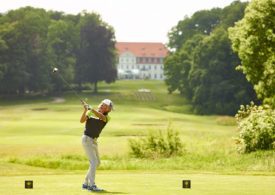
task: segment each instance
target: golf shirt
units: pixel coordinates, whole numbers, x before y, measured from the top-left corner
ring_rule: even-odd
[[[85,126],[84,134],[92,138],[98,138],[102,130],[110,119],[110,118],[107,114],[103,114],[106,116],[106,122],[105,122],[97,117],[92,111],[89,111],[87,114],[87,118]]]

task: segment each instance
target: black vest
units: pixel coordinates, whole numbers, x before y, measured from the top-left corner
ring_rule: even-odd
[[[86,120],[85,128],[84,133],[84,134],[92,138],[98,138],[102,130],[105,126],[107,123],[101,120],[96,118],[91,117]]]

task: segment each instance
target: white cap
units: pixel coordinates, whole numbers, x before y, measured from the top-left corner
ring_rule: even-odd
[[[112,111],[113,109],[113,104],[111,100],[109,99],[105,99],[101,102],[107,105],[111,108]]]

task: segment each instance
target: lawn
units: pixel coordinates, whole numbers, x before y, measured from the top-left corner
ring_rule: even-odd
[[[238,154],[234,140],[238,133],[234,118],[229,116],[200,116],[192,114],[192,110],[187,101],[178,94],[167,94],[165,84],[160,81],[119,81],[110,85],[99,83],[99,94],[93,94],[88,90],[79,94],[82,98],[86,98],[91,105],[96,106],[103,98],[111,98],[115,104],[115,110],[111,114],[111,120],[104,130],[99,140],[99,149],[102,161],[99,171],[98,181],[110,192],[119,192],[133,194],[175,194],[183,192],[193,194],[218,194],[223,191],[229,194],[254,193],[261,192],[268,194],[274,182],[275,164],[275,151],[264,151],[247,154]],[[1,183],[0,194],[6,193],[16,180],[16,186],[10,190],[11,194],[25,193],[21,183],[30,175],[37,184],[37,188],[27,192],[33,193],[56,194],[62,193],[71,194],[78,194],[82,176],[87,168],[88,164],[81,145],[81,137],[84,125],[79,123],[82,109],[78,99],[69,92],[61,95],[25,97],[21,98],[7,97],[0,98],[0,176]],[[166,131],[169,125],[174,130],[178,131],[184,146],[184,155],[169,158],[153,159],[137,159],[129,156],[128,139],[138,139],[145,136],[150,132]],[[192,179],[192,190],[181,189],[181,182],[183,178]],[[149,93],[138,91],[141,89],[151,89]]]
[[[230,195],[239,194],[254,194],[269,195],[273,193],[274,188],[272,188],[275,178],[274,176],[255,176],[247,175],[243,176],[237,175],[196,174],[187,174],[183,172],[163,172],[159,171],[155,172],[145,171],[99,171],[97,175],[97,182],[101,187],[105,189],[105,192],[99,194],[152,194],[165,195],[188,194],[207,194],[211,195],[220,194],[226,194]],[[89,194],[89,192],[81,189],[81,183],[84,173],[82,174],[77,173],[73,174],[41,175],[35,175],[0,177],[0,194],[81,194]],[[24,180],[32,180],[34,185],[34,189],[24,189]],[[182,188],[182,180],[191,180],[191,189]]]

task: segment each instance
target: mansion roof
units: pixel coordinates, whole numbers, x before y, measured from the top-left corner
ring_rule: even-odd
[[[117,42],[116,44],[116,48],[118,51],[119,55],[120,55],[126,52],[130,52],[134,54],[137,57],[166,57],[168,53],[168,51],[164,44],[163,43],[153,42]]]

